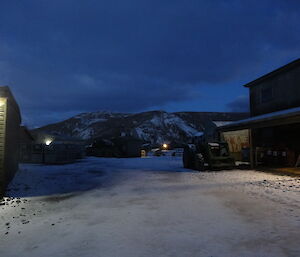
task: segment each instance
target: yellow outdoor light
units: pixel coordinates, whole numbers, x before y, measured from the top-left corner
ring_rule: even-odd
[[[168,145],[167,144],[163,144],[163,148],[166,149],[168,148]]]
[[[51,139],[47,139],[45,142],[45,143],[48,147],[52,142],[52,140]]]

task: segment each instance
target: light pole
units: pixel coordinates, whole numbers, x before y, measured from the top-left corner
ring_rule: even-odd
[[[42,163],[45,163],[45,152],[46,146],[49,146],[52,142],[52,140],[50,139],[46,139],[44,143],[42,145]]]

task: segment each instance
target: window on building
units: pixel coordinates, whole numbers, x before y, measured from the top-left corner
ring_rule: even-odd
[[[265,103],[273,100],[274,96],[273,87],[267,87],[269,88],[265,88],[261,89],[261,103]]]

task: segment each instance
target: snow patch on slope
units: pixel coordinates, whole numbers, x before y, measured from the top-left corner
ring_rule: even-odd
[[[152,143],[159,143],[159,144],[170,141],[170,139],[180,139],[183,135],[187,137],[191,137],[200,132],[175,114],[162,113],[160,114],[155,114],[150,120],[143,123],[134,129],[139,138]]]
[[[241,116],[228,113],[170,113],[162,111],[154,111],[132,114],[106,112],[105,110],[100,112],[83,113],[60,123],[55,124],[51,124],[40,129],[40,131],[44,131],[50,134],[54,132],[60,135],[64,135],[72,137],[79,137],[86,140],[96,138],[110,139],[121,135],[121,133],[125,131],[127,135],[133,136],[153,144],[160,144],[166,142],[186,143],[196,134],[203,131],[204,126],[202,125],[207,121],[214,121],[217,126],[222,125]]]

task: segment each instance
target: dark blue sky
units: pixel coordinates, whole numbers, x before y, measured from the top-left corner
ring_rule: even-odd
[[[246,109],[248,92],[242,85],[274,69],[300,57],[300,1],[296,0],[205,0],[108,0],[50,0],[0,0],[0,85],[10,85],[21,107],[24,123],[31,127],[61,120],[81,112],[104,110],[123,112],[136,112],[157,109],[173,111],[242,111]]]

